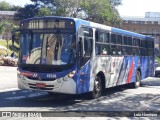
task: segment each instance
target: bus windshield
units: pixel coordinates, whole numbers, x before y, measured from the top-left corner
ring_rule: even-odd
[[[54,32],[50,33],[38,32],[26,32],[21,34],[21,48],[20,58],[21,64],[34,64],[53,65],[65,65],[72,64],[75,62],[76,54],[76,44],[74,34],[69,32],[68,33],[62,32]]]

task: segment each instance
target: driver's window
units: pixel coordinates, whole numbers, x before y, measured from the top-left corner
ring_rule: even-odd
[[[85,27],[81,27],[79,30],[79,37],[80,39],[79,40],[84,42],[81,43],[81,47],[84,46],[83,51],[80,52],[83,52],[84,56],[85,57],[90,57],[92,53],[92,44],[93,36],[93,32],[92,28]],[[78,48],[81,49],[83,48]]]
[[[92,52],[92,39],[85,38],[84,41],[84,56],[86,57],[90,57]]]

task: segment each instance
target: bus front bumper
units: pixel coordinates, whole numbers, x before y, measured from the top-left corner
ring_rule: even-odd
[[[22,75],[17,75],[18,83],[18,88],[21,89],[37,90],[49,92],[58,93],[74,94],[76,94],[76,84],[74,80],[70,78],[67,77],[69,76],[62,77],[64,78],[59,78],[55,80],[51,81],[39,80],[33,80],[29,79],[26,77]]]

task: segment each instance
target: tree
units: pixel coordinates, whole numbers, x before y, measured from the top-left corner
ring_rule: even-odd
[[[48,8],[44,6],[40,8],[39,9],[37,15],[38,16],[51,16],[52,14],[49,8]]]
[[[11,9],[11,5],[8,3],[4,1],[0,2],[0,10],[10,10]]]
[[[111,5],[111,6],[115,7],[121,5],[122,0],[109,0],[109,1]]]
[[[20,27],[16,25],[11,21],[1,21],[0,26],[0,33],[3,37],[4,40],[5,38],[7,45],[7,49],[9,46],[8,47],[8,42],[11,38],[12,34],[11,34],[13,30],[17,29],[18,28]],[[18,40],[15,42],[18,43]]]
[[[119,23],[120,19],[117,9],[115,7],[121,4],[121,0],[30,0],[34,3],[29,5],[28,5],[18,11],[17,18],[23,19],[31,17],[40,16],[49,16],[51,15],[56,16],[75,17],[85,19],[96,22],[104,24],[117,25],[115,24]],[[25,14],[28,13],[27,15]]]
[[[19,20],[30,18],[36,16],[38,13],[38,9],[37,5],[30,4],[28,5],[27,5],[23,8],[21,8],[17,11],[19,12],[15,14],[15,19],[21,19]]]
[[[20,6],[11,5],[11,4],[4,1],[0,2],[0,10],[3,11],[15,11],[21,8]]]
[[[86,15],[86,19],[92,21],[109,25],[114,25],[118,23],[120,19],[119,16],[119,15],[116,9],[112,6],[111,5],[110,1],[108,0],[86,0],[82,2],[81,3],[81,8],[85,11]]]

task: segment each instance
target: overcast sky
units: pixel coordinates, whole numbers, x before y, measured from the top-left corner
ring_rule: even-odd
[[[160,12],[160,0],[122,0],[122,5],[118,7],[118,10],[121,16],[144,16],[145,14],[145,12]]]

